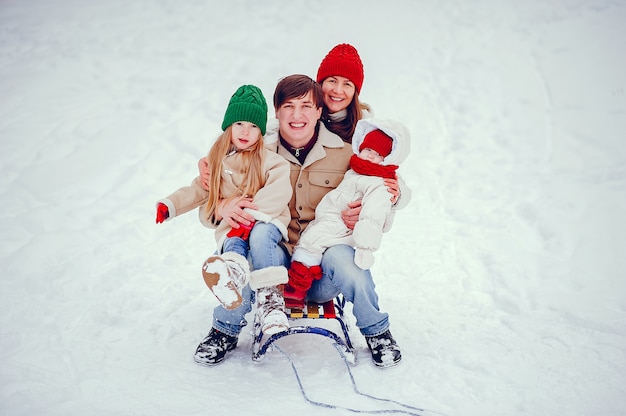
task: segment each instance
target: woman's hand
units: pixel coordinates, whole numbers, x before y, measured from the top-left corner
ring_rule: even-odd
[[[361,200],[359,200],[348,203],[348,207],[341,212],[341,216],[344,223],[349,229],[353,229],[359,218],[360,213],[362,208],[361,204]]]
[[[386,178],[382,181],[384,181],[384,185],[387,186],[388,192],[392,194],[392,196],[390,199],[391,203],[394,204],[397,202],[400,195],[399,183],[397,179],[398,178],[397,173],[395,177],[396,178],[390,179]]]
[[[198,168],[202,186],[203,186],[204,190],[209,191],[210,187],[210,179],[211,175],[206,157],[202,157],[198,162]]]
[[[246,226],[251,224],[256,220],[253,216],[243,210],[245,208],[258,209],[256,205],[252,202],[252,198],[240,197],[235,197],[233,198],[225,199],[219,202],[216,211],[216,219],[221,221],[226,220],[231,227],[235,229],[240,227],[240,223]]]

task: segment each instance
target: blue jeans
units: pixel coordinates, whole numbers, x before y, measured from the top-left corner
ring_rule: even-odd
[[[222,248],[222,252],[234,252],[243,256],[244,257],[248,257],[248,242],[239,237],[230,237],[225,239]]]
[[[314,281],[307,294],[307,299],[315,302],[322,303],[334,298],[341,293],[345,299],[353,304],[353,314],[356,319],[356,325],[364,336],[373,336],[383,334],[389,327],[389,317],[387,313],[380,312],[378,304],[378,296],[375,290],[375,285],[370,270],[361,270],[354,262],[355,249],[350,246],[346,245],[336,245],[328,248],[323,254],[321,266],[324,274],[320,280]]]
[[[314,282],[307,295],[307,299],[316,302],[325,302],[334,298],[340,293],[344,295],[347,300],[353,304],[353,313],[356,318],[356,325],[364,336],[374,336],[385,332],[389,327],[389,318],[387,313],[380,312],[378,305],[378,296],[375,291],[375,286],[370,270],[363,270],[354,264],[354,249],[346,245],[337,245],[329,248],[324,254],[322,260],[323,277],[319,280]],[[279,243],[282,238],[281,234],[275,226],[263,223],[256,223],[251,232],[249,242],[250,247],[249,258],[253,269],[259,269],[265,267],[283,265],[289,268],[290,258],[287,253]],[[231,336],[237,336],[246,324],[245,315],[251,311],[254,293],[247,285],[242,294],[245,301],[241,306],[233,310],[227,310],[220,305],[214,309],[213,327]]]
[[[284,248],[279,244],[283,238],[281,233],[277,227],[271,224],[267,224],[262,222],[256,222],[250,233],[248,241],[249,249],[247,257],[251,266],[251,270],[256,270],[272,266],[283,266],[288,267],[290,262],[290,257]],[[236,337],[247,324],[245,315],[251,311],[254,300],[254,291],[247,285],[242,291],[243,303],[237,308],[229,311],[219,304],[213,311],[213,327],[226,334]]]

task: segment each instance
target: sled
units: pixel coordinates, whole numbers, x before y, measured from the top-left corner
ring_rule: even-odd
[[[284,337],[296,334],[314,334],[323,336],[331,339],[338,350],[350,364],[356,364],[356,353],[349,336],[349,329],[344,316],[344,307],[346,302],[344,297],[341,295],[334,299],[322,304],[311,302],[307,302],[303,308],[286,307],[285,312],[291,322],[300,322],[303,320],[308,320],[308,325],[293,325],[287,330],[272,335],[263,340],[264,336],[258,316],[255,313],[254,326],[254,338],[252,356],[253,361],[257,362],[261,360],[276,341]],[[338,333],[322,327],[314,325],[314,321],[320,319],[335,320],[338,322],[342,332],[342,337]]]

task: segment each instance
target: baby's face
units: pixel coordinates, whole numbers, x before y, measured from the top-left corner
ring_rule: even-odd
[[[368,148],[364,148],[359,152],[358,156],[359,158],[370,161],[371,162],[376,164],[380,164],[382,163],[384,159],[379,153],[372,149]]]

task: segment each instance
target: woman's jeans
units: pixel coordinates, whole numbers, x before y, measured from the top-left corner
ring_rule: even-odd
[[[364,336],[373,336],[381,334],[389,328],[389,321],[388,314],[379,311],[378,300],[373,279],[369,270],[363,270],[354,264],[354,249],[347,245],[337,245],[329,248],[324,253],[321,265],[323,272],[322,278],[314,282],[307,294],[307,300],[322,303],[333,299],[338,295],[342,293],[346,300],[353,304],[352,312],[356,318],[356,325]],[[288,268],[290,263],[290,258],[284,248],[279,244],[282,239],[281,233],[274,225],[257,222],[250,233],[248,259],[253,270],[271,266],[284,266]],[[254,300],[254,292],[247,285],[243,290],[242,296],[244,300],[241,306],[233,310],[227,310],[220,305],[214,309],[213,318],[213,326],[221,332],[236,337],[247,324],[245,315],[251,311]]]

